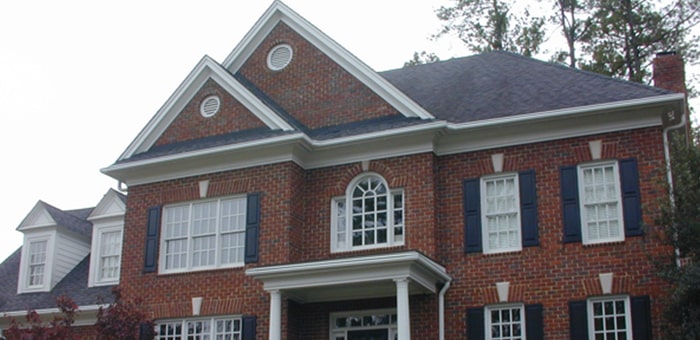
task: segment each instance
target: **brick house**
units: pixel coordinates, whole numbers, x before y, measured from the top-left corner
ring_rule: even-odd
[[[673,54],[660,55],[655,62],[657,88],[604,77],[503,52],[494,52],[380,73],[375,72],[280,1],[275,1],[222,64],[205,56],[114,164],[101,170],[129,189],[123,207],[105,216],[122,218],[116,230],[123,235],[117,279],[126,297],[143,297],[157,322],[158,339],[213,338],[230,339],[594,339],[604,335],[617,339],[649,339],[661,336],[663,300],[668,285],[656,276],[652,258],[670,250],[656,238],[653,208],[664,196],[669,135],[687,127],[684,89],[682,60]],[[31,265],[16,253],[15,299],[21,299]],[[92,248],[86,264],[104,253],[94,238],[101,219],[92,219]],[[120,194],[110,191],[101,205],[115,207]],[[99,267],[90,267],[87,282],[94,282]],[[34,249],[25,237],[24,252]]]

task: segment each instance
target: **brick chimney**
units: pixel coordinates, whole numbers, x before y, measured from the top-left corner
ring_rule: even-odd
[[[656,54],[656,57],[653,61],[653,76],[654,86],[676,92],[683,93],[687,95],[687,91],[685,83],[685,79],[684,62],[681,56],[677,55],[675,51],[665,52]]]

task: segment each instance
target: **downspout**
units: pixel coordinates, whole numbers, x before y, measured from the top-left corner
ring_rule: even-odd
[[[669,199],[673,207],[675,203],[673,191],[673,177],[671,167],[669,134],[671,130],[675,130],[679,128],[684,128],[687,124],[686,111],[681,116],[681,120],[678,124],[669,126],[663,129],[663,134],[664,150],[667,172],[667,179],[669,186]],[[679,268],[681,265],[680,252],[678,248],[675,249],[676,259],[676,263]]]
[[[445,306],[444,297],[451,284],[451,279],[448,279],[445,283],[441,289],[439,293],[439,340],[445,340]]]

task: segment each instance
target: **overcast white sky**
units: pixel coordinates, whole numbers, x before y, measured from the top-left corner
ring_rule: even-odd
[[[100,173],[99,169],[111,165],[205,53],[221,63],[273,0],[210,0],[186,1],[146,0],[99,1],[89,0],[0,1],[0,129],[2,194],[0,200],[0,262],[21,245],[22,234],[14,230],[39,199],[65,210],[95,206],[110,187],[116,188],[116,181]],[[469,54],[459,42],[446,40],[437,43],[427,39],[441,26],[433,11],[448,0],[407,1],[403,0],[285,0],[285,3],[377,71],[399,68],[416,51],[434,51],[443,59]]]

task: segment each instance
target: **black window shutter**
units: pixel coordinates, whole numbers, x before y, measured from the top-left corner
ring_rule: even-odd
[[[469,253],[474,252],[482,252],[482,246],[481,218],[480,205],[480,178],[475,178],[473,179],[468,179],[463,181],[464,209],[464,232],[465,252]]]
[[[242,326],[242,340],[256,340],[256,316],[252,315],[246,315],[242,317],[243,328]]]
[[[561,167],[561,176],[560,181],[562,205],[562,213],[564,229],[564,243],[575,242],[579,242],[582,240],[581,231],[581,222],[580,218],[577,167],[575,166]]]
[[[150,340],[154,338],[155,332],[153,325],[152,325],[148,323],[141,323],[139,326],[139,340]]]
[[[253,263],[258,261],[258,252],[260,217],[260,193],[252,193],[247,196],[246,228],[245,243],[245,250],[244,263]]]
[[[543,307],[541,304],[533,304],[525,306],[526,338],[529,340],[544,340]]]
[[[570,301],[569,304],[570,340],[588,340],[587,301]]]
[[[652,339],[651,315],[650,302],[649,296],[638,296],[636,297],[631,297],[631,307],[632,327],[633,335],[635,340],[643,340]]]
[[[157,268],[157,258],[159,241],[158,236],[160,227],[161,213],[161,206],[155,206],[148,209],[148,217],[147,226],[145,251],[144,272],[146,273],[155,272]]]
[[[620,175],[623,216],[625,227],[625,236],[639,236],[643,234],[641,214],[641,206],[638,169],[636,159],[624,159],[619,161],[619,169]]]
[[[519,173],[519,184],[522,233],[522,247],[539,246],[538,229],[537,202],[535,170],[528,170]]]
[[[467,339],[472,340],[481,340],[485,338],[484,313],[484,308],[471,308],[467,310]]]

